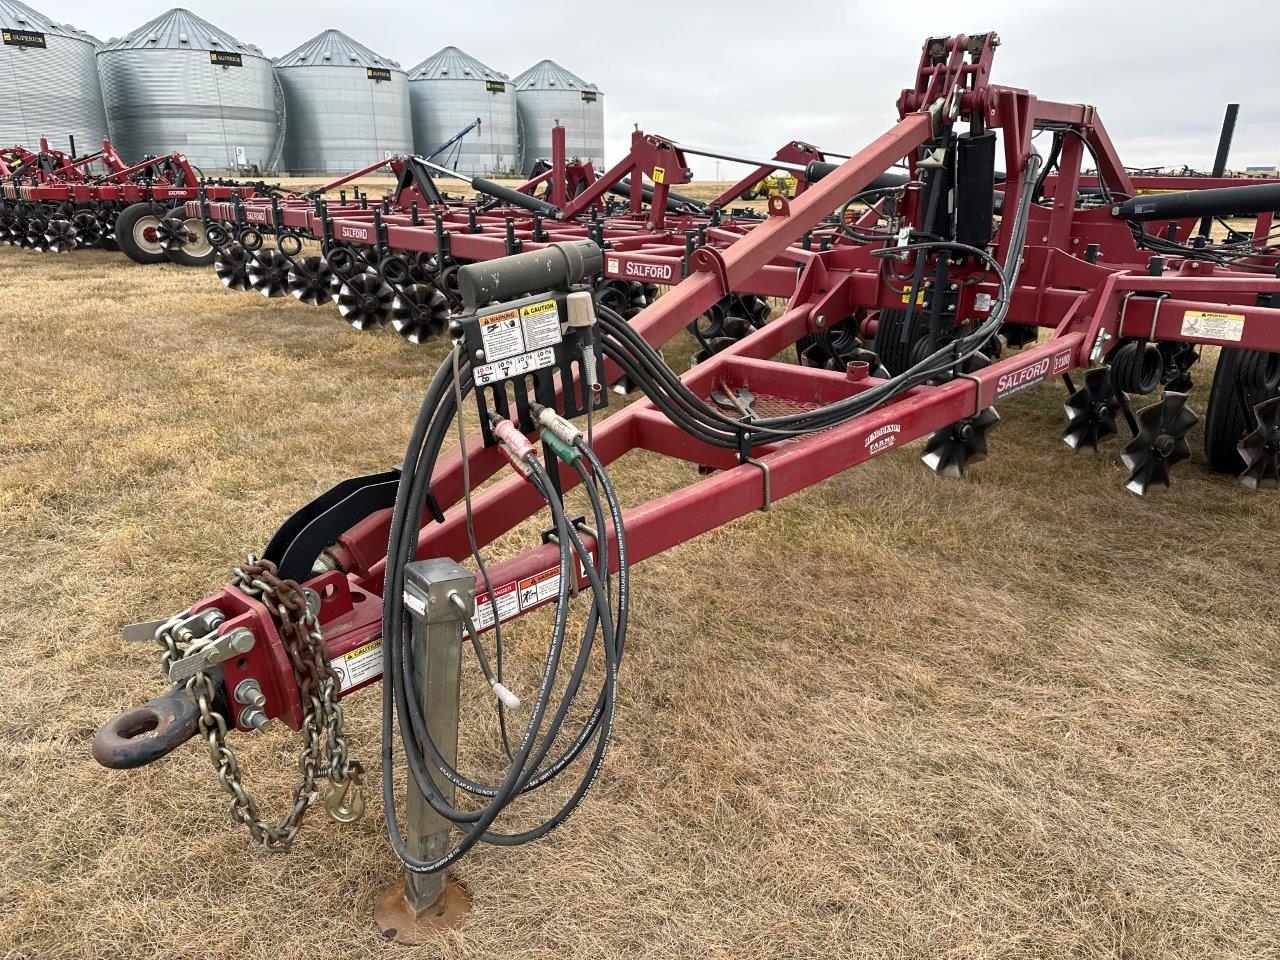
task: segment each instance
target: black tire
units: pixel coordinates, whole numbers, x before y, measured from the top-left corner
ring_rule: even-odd
[[[142,264],[154,264],[167,262],[169,257],[161,244],[148,241],[144,234],[151,221],[158,224],[159,218],[149,203],[137,203],[128,207],[118,215],[115,226],[116,245],[133,261]]]
[[[911,366],[913,353],[916,343],[927,336],[927,324],[920,311],[916,311],[912,324],[913,330],[909,340],[905,344],[902,340],[902,330],[907,311],[899,309],[880,310],[877,323],[874,345],[874,349],[884,367],[893,374],[899,374]]]
[[[1280,386],[1249,386],[1246,374],[1267,359],[1256,356],[1262,352],[1231,348],[1222,348],[1211,388],[1205,419],[1205,452],[1211,468],[1217,472],[1238,476],[1245,467],[1237,448],[1241,439],[1256,427],[1253,407],[1280,394]]]

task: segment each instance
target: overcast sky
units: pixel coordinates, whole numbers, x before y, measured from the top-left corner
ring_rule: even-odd
[[[332,26],[408,68],[450,43],[511,77],[547,56],[604,91],[608,161],[624,155],[633,126],[689,143],[763,155],[794,138],[837,152],[852,153],[895,121],[894,100],[911,80],[924,36],[995,30],[1003,39],[993,70],[993,82],[1027,89],[1043,98],[1096,105],[1126,165],[1211,165],[1224,105],[1238,101],[1242,108],[1231,157],[1233,166],[1280,163],[1280,3],[1275,0],[1167,0],[1160,2],[1077,0],[1062,3],[836,2],[787,3],[780,0],[644,0],[635,4],[601,0],[455,0],[418,2],[306,0],[189,0],[186,8],[275,57]],[[162,0],[29,0],[39,11],[105,38],[125,33],[163,12]],[[714,176],[714,161],[699,161],[695,175]],[[724,164],[721,177],[737,176],[739,170]]]

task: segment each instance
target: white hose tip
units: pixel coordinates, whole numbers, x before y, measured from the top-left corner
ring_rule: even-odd
[[[500,701],[509,709],[515,710],[521,707],[521,699],[504,685],[495,680],[491,682],[493,691]]]

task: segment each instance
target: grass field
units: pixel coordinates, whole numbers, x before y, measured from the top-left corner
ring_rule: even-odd
[[[0,397],[0,762],[0,958],[670,957],[675,958],[1280,957],[1280,592],[1280,502],[1208,471],[1201,456],[1178,469],[1173,491],[1142,500],[1126,492],[1115,446],[1100,460],[1076,457],[1061,442],[1063,388],[1054,384],[1004,403],[990,458],[958,484],[933,477],[910,450],[898,451],[640,565],[633,580],[633,619],[614,743],[596,787],[570,823],[536,846],[480,849],[457,870],[475,897],[465,926],[415,951],[384,943],[370,917],[377,893],[400,878],[378,808],[356,826],[338,827],[314,813],[290,856],[263,855],[233,826],[198,743],[143,771],[106,772],[89,758],[91,733],[117,711],[161,693],[155,651],[121,645],[120,626],[174,612],[225,582],[232,562],[262,543],[291,510],[341,478],[398,463],[419,397],[445,348],[349,330],[332,311],[223,290],[209,270],[133,266],[117,253],[42,254],[0,247],[4,372]],[[279,731],[236,741],[254,788],[280,803],[290,786],[296,738]],[[689,479],[684,467],[644,460],[622,463],[612,474],[630,503]],[[352,749],[377,771],[379,697],[366,693],[348,702]],[[537,637],[514,638],[516,680],[533,676]],[[467,725],[463,758],[491,764],[492,746]],[[467,715],[479,716],[487,700],[469,682]],[[1200,370],[1192,404],[1202,412],[1209,370]],[[681,370],[691,346],[681,342],[667,356]]]

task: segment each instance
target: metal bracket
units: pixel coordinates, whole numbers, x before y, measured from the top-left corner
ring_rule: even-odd
[[[762,471],[763,477],[763,484],[764,494],[763,503],[760,509],[766,513],[770,510],[772,503],[772,494],[771,473],[768,464],[762,461],[749,456],[745,456],[741,458],[741,463],[756,466]]]
[[[1148,338],[1150,342],[1155,340],[1156,328],[1162,305],[1164,301],[1170,297],[1170,293],[1165,292],[1157,294],[1156,303],[1153,310],[1153,315]]]
[[[1154,340],[1155,329],[1161,306],[1164,300],[1170,297],[1169,292],[1158,292],[1152,295],[1145,294],[1140,291],[1128,291],[1123,296],[1121,309],[1117,324],[1116,336],[1120,337],[1123,332],[1128,307],[1131,300],[1136,297],[1147,299],[1153,298],[1157,301],[1153,313],[1152,323],[1147,340]]]
[[[980,378],[970,373],[957,373],[956,379],[965,379],[974,383],[975,387],[975,407],[973,415],[977,417],[985,408],[982,399],[982,390],[983,384]]]
[[[175,683],[187,680],[208,668],[227,661],[252,649],[256,642],[253,632],[246,628],[237,628],[214,638],[208,643],[188,652],[186,656],[173,662],[169,670],[169,679]]]

